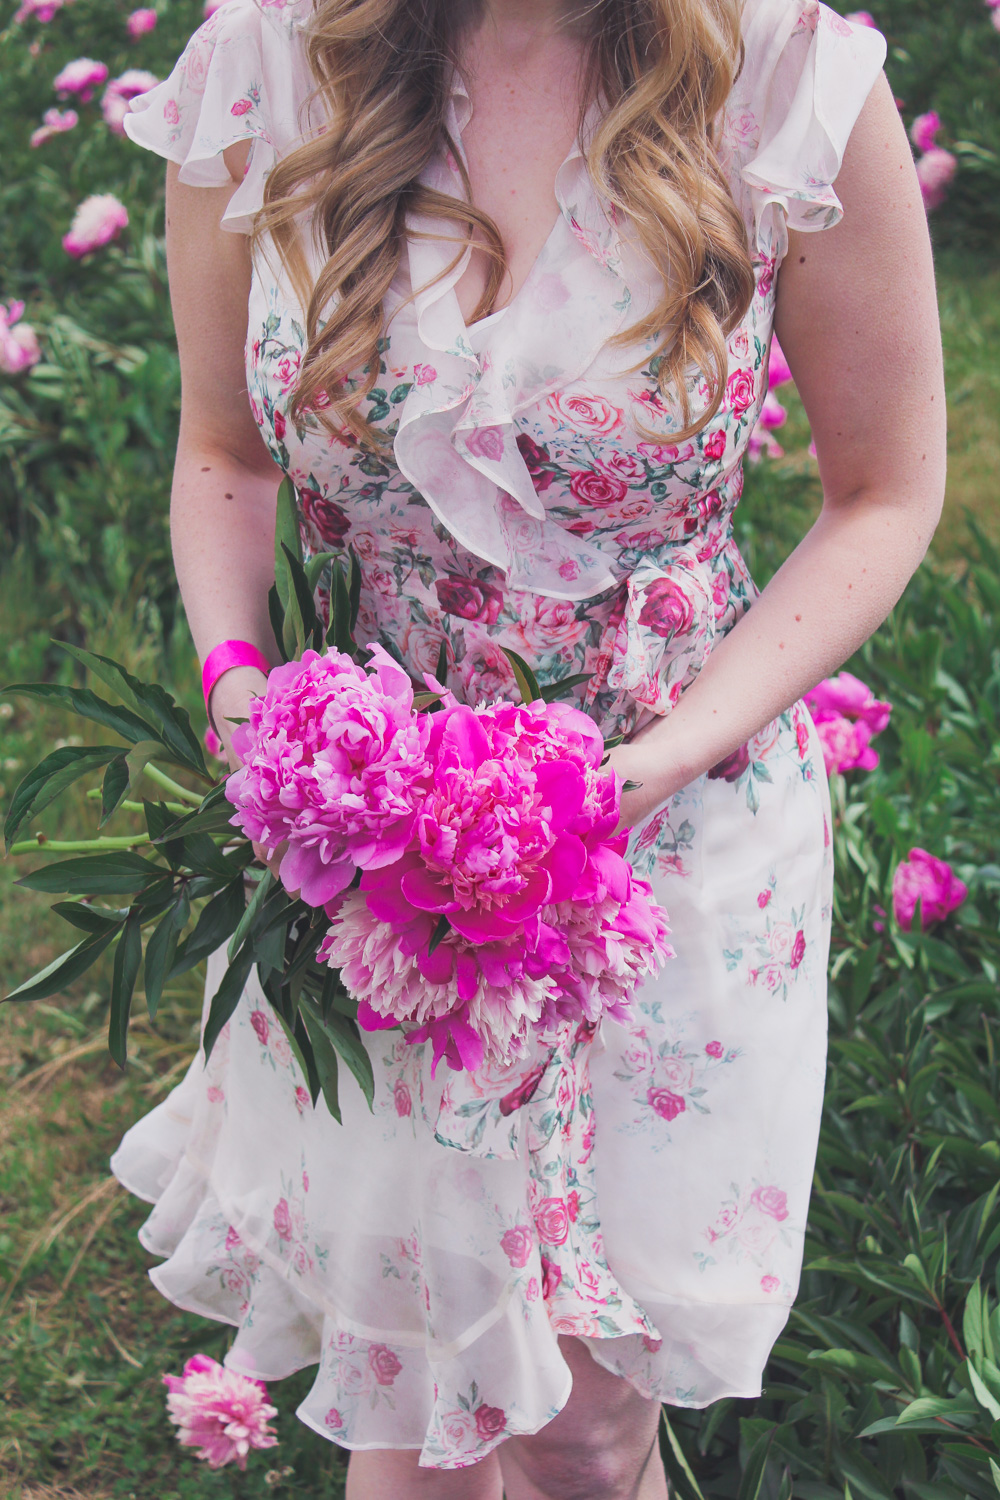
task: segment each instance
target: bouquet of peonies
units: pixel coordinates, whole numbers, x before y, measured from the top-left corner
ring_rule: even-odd
[[[454,1070],[512,1061],[557,1024],[624,1016],[635,984],[670,957],[666,916],[624,859],[626,833],[617,834],[622,783],[606,762],[607,746],[588,716],[558,700],[579,678],[541,690],[525,662],[509,652],[524,701],[464,706],[430,676],[421,690],[382,644],[354,645],[360,583],[358,569],[326,554],[303,562],[292,487],[286,480],[279,497],[272,621],[283,657],[233,738],[243,766],[219,783],[211,779],[187,716],[160,687],[142,684],[110,660],[71,648],[123,701],[117,706],[84,689],[29,683],[10,690],[64,700],[85,717],[116,731],[126,745],[63,747],[31,771],[16,791],[5,828],[9,852],[74,853],[25,877],[23,886],[75,896],[53,909],[84,934],[72,949],[6,998],[33,999],[61,992],[115,942],[109,1046],[123,1067],[131,1002],[142,965],[147,1008],[154,1016],[165,984],[228,941],[229,967],[211,1003],[203,1040],[207,1057],[254,968],[310,1086],[338,1118],[338,1057],[348,1065],[371,1100],[373,1071],[359,1031],[402,1026],[408,1042],[431,1041],[434,1069],[443,1057]],[[42,837],[16,843],[22,823],[82,776],[103,768],[102,825],[120,808],[143,816],[142,833],[64,844]],[[280,858],[277,877],[253,864],[252,839]],[[324,573],[329,577],[329,625],[317,613],[314,593]],[[209,785],[204,795],[164,772],[165,763]],[[141,794],[145,780],[159,789],[157,801]]]

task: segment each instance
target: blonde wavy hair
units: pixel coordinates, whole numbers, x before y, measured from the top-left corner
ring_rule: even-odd
[[[446,140],[447,84],[462,24],[478,8],[473,0],[317,0],[305,34],[308,57],[328,127],[280,160],[270,172],[254,230],[254,246],[270,235],[306,312],[307,345],[289,412],[301,422],[314,415],[325,428],[377,448],[386,440],[362,414],[363,402],[378,381],[380,344],[386,333],[385,297],[400,265],[410,210],[442,223],[442,234],[459,232],[453,267],[471,242],[490,257],[487,283],[474,320],[494,310],[508,270],[503,242],[494,222],[472,203],[467,176],[463,200],[434,191],[418,180],[424,167]],[[663,282],[663,296],[647,315],[616,336],[615,342],[656,341],[652,363],[661,397],[678,400],[684,425],[673,440],[687,439],[709,422],[723,400],[728,367],[726,339],[745,315],[754,292],[754,272],[746,229],[717,156],[722,111],[744,61],[739,0],[591,0],[578,8],[590,35],[582,112],[595,97],[608,104],[586,153],[592,181],[615,217],[630,225]],[[313,227],[329,256],[314,283],[308,271],[301,223]],[[692,420],[689,387],[703,377],[708,387],[708,405]]]

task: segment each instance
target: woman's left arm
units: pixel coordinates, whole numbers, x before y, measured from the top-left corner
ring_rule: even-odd
[[[670,715],[651,724],[611,757],[622,775],[643,785],[623,798],[623,825],[638,822],[680,788],[716,764],[843,663],[884,620],[922,560],[941,514],[946,473],[946,419],[941,342],[930,238],[912,153],[885,74],[880,75],[852,132],[835,188],[846,210],[839,225],[819,233],[789,233],[789,249],[779,269],[775,329],[813,429],[823,493],[821,515],[751,608],[718,646]]]

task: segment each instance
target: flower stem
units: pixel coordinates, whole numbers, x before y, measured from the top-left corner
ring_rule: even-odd
[[[130,836],[100,837],[92,840],[74,841],[62,841],[49,839],[43,835],[13,844],[7,852],[11,855],[16,855],[43,851],[47,853],[96,853],[126,850],[152,843],[148,833]]]
[[[175,802],[168,802],[163,804],[170,812],[178,816],[187,815],[190,810],[189,804],[183,804]],[[130,800],[125,800],[119,804],[118,810],[141,812],[145,811],[142,803]],[[99,800],[103,794],[100,788],[91,788],[86,793],[87,799]]]
[[[144,768],[144,773],[156,784],[173,795],[180,801],[191,806],[200,806],[203,799],[203,795],[185,788],[168,776],[152,763],[147,763]]]

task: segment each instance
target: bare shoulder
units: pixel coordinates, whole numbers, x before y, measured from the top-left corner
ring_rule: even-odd
[[[881,483],[943,489],[945,461],[945,412],[942,359],[933,260],[925,210],[907,135],[884,72],[878,78],[854,126],[835,185],[845,213],[838,225],[817,233],[789,232],[789,249],[779,271],[775,328],[812,424],[826,497],[849,496]]]

